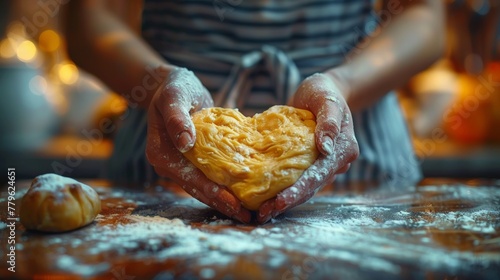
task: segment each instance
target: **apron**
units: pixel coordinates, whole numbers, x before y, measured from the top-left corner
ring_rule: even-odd
[[[303,79],[317,72],[321,72],[344,63],[358,43],[373,30],[378,20],[371,0],[301,0],[297,1],[271,0],[250,1],[236,0],[182,0],[178,1],[146,0],[144,6],[142,31],[144,39],[170,63],[193,71],[203,84],[213,95],[215,106],[236,107],[247,116],[264,111],[275,104],[285,104]],[[369,181],[397,187],[411,185],[421,179],[421,172],[412,147],[408,131],[395,93],[388,93],[377,104],[361,112],[353,114],[355,133],[360,149],[360,155],[346,174],[337,175],[336,181],[342,183],[357,181]],[[137,182],[152,182],[158,178],[145,156],[147,121],[146,110],[130,109],[115,139],[115,144],[108,171],[108,178],[120,181]]]

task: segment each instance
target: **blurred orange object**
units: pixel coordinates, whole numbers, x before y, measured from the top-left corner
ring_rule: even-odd
[[[500,126],[500,62],[495,62],[489,64],[486,72],[490,75],[496,90],[491,96],[491,101],[490,103],[492,126],[490,130],[491,131],[490,138],[495,144],[500,144],[500,129],[498,129]]]
[[[500,63],[490,63],[483,73],[477,76],[473,76],[464,74],[460,76],[459,83],[459,92],[458,99],[444,115],[444,126],[446,131],[450,138],[460,143],[472,145],[481,144],[491,140],[500,143],[500,132],[493,128],[500,126]]]

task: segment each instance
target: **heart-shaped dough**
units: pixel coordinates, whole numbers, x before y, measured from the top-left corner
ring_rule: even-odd
[[[287,106],[273,106],[266,111],[253,117],[246,117],[236,109],[216,108],[207,108],[194,113],[192,117],[196,130],[196,142],[193,148],[183,154],[211,180],[228,188],[237,197],[242,201],[244,207],[251,210],[257,210],[263,202],[273,197],[282,190],[294,184],[304,171],[316,160],[318,153],[315,143],[314,132],[316,124],[314,115],[309,111]]]

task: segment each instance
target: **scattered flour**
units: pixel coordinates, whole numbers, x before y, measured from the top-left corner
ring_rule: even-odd
[[[215,216],[190,225],[177,218],[169,219],[164,217],[183,217],[188,208],[172,207],[163,209],[144,209],[138,214],[123,216],[127,220],[110,225],[90,226],[75,233],[81,238],[63,239],[56,236],[50,237],[48,244],[55,246],[68,246],[74,248],[84,248],[87,254],[96,255],[102,254],[130,258],[148,258],[159,262],[174,258],[187,261],[194,266],[201,267],[199,278],[211,278],[216,277],[214,267],[231,265],[238,256],[258,255],[259,260],[274,268],[282,267],[289,261],[287,252],[297,252],[307,256],[315,256],[316,264],[345,263],[368,270],[399,276],[402,272],[400,265],[419,266],[429,270],[445,268],[450,271],[460,271],[465,267],[486,267],[491,264],[500,264],[500,255],[490,250],[486,252],[460,251],[440,244],[432,232],[451,233],[461,232],[476,236],[498,236],[500,211],[497,205],[488,209],[472,207],[438,211],[431,203],[421,206],[417,202],[422,198],[421,194],[412,192],[387,197],[372,195],[343,195],[314,198],[314,205],[306,204],[272,220],[268,224],[254,227],[242,226],[229,219],[219,219]],[[76,273],[86,276],[108,270],[110,263],[82,264],[77,257],[65,253],[54,262],[61,269],[67,268]],[[500,245],[498,238],[477,239],[473,246]],[[474,200],[478,198],[465,190],[454,189],[449,192],[452,198],[456,195]],[[105,225],[106,219],[115,217],[98,215],[96,221]],[[423,192],[433,192],[432,188],[425,188]],[[320,211],[321,215],[314,215],[314,211]],[[184,202],[176,201],[182,207]],[[0,222],[0,228],[6,226]],[[87,248],[85,244],[94,244]],[[483,193],[477,197],[483,198]],[[195,201],[186,199],[182,201]]]
[[[80,264],[77,259],[71,256],[67,255],[61,255],[57,260],[56,266],[61,269],[84,277],[87,276],[95,275],[96,273],[100,273],[104,272],[108,270],[110,266],[108,263],[103,263],[96,265],[90,265]]]
[[[115,251],[120,254],[150,255],[152,251],[156,259],[161,260],[176,257],[200,257],[204,255],[217,253],[218,258],[201,258],[205,264],[212,262],[216,263],[232,261],[231,254],[246,254],[264,249],[262,244],[249,239],[248,235],[235,231],[229,231],[218,234],[214,233],[208,233],[184,224],[180,219],[169,219],[157,216],[151,217],[147,216],[129,215],[131,223],[93,227],[84,236],[82,241],[86,243],[90,242],[96,245],[92,248],[87,249],[90,254],[99,254],[106,251]],[[218,225],[233,224],[233,220],[223,220],[208,223]]]

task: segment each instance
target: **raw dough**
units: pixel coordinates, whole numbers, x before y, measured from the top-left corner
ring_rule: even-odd
[[[192,117],[196,130],[196,142],[193,148],[184,154],[198,168],[211,180],[230,189],[242,202],[244,207],[251,210],[257,210],[263,202],[273,197],[282,190],[292,185],[316,159],[318,155],[315,143],[314,132],[316,124],[314,115],[309,111],[287,106],[274,106],[266,111],[251,118],[245,116],[235,109],[217,108],[208,108],[194,113]]]
[[[30,188],[22,199],[20,213],[20,221],[27,229],[51,232],[59,232],[73,230],[84,226],[92,222],[101,209],[101,203],[98,195],[95,190],[88,186],[70,178],[64,177],[54,174],[47,174],[36,177],[33,181]]]

